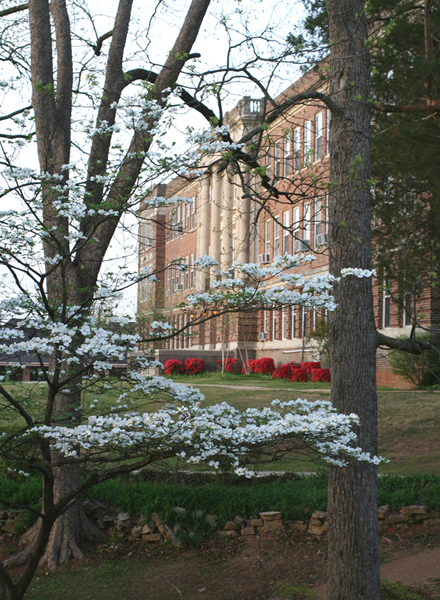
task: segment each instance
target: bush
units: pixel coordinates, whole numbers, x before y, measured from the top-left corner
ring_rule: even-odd
[[[296,368],[292,370],[292,375],[290,379],[291,382],[295,381],[300,382],[307,382],[308,380],[308,370],[304,368]]]
[[[301,364],[301,368],[306,369],[310,375],[312,369],[320,369],[321,367],[321,363],[319,362],[302,362]]]
[[[433,596],[423,588],[416,588],[412,586],[405,586],[398,582],[393,582],[385,580],[381,580],[381,590],[382,600],[427,600],[433,598]]]
[[[205,371],[205,360],[198,358],[189,358],[185,360],[184,365],[185,375],[194,375],[203,374]]]
[[[184,371],[183,365],[181,361],[176,359],[168,359],[164,364],[164,368],[165,374],[166,376],[174,374],[182,374]]]
[[[439,353],[435,348],[424,352],[423,354],[410,354],[403,351],[395,351],[389,354],[389,360],[391,368],[393,373],[402,377],[413,384],[417,388],[433,385],[439,382],[438,375],[440,375],[440,357]],[[415,336],[417,341],[428,342],[432,339],[430,334],[419,334]],[[406,336],[400,336],[401,340],[410,339]]]
[[[229,373],[238,373],[239,362],[237,358],[229,358],[224,360],[224,372]],[[215,364],[221,365],[221,360],[217,360]]]
[[[311,372],[311,381],[314,382],[330,382],[331,378],[330,369],[323,368],[321,369],[312,369]]]
[[[255,370],[254,372],[258,374],[272,374],[275,369],[275,364],[273,359],[268,357],[262,357],[256,361]]]
[[[292,376],[292,369],[299,368],[300,368],[300,365],[296,363],[289,363],[282,365],[280,368],[273,371],[272,375],[274,379],[290,379]]]
[[[242,368],[242,373],[245,374],[246,372],[246,367],[249,362],[249,369],[251,373],[255,373],[256,372],[255,369],[257,361],[255,360],[248,360],[250,361],[245,361]]]

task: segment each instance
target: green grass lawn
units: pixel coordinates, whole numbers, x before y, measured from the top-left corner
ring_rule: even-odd
[[[380,472],[399,474],[440,473],[440,392],[387,390],[383,389],[378,391],[379,411],[379,453],[391,460],[388,464],[381,465]],[[229,374],[210,373],[191,377],[185,376],[173,377],[174,381],[200,387],[208,405],[224,401],[242,410],[248,407],[258,407],[269,406],[273,399],[284,401],[299,398],[312,400],[329,398],[330,384],[324,383],[293,383],[286,380],[274,380],[269,376],[255,375],[248,376]],[[315,471],[318,464],[303,456],[296,456],[295,460],[287,459],[273,463],[259,465],[259,470],[294,471]],[[119,391],[107,390],[98,395],[92,392],[86,394],[84,402],[87,407],[91,400],[98,396],[100,405],[104,409],[115,403]],[[38,393],[44,393],[44,389],[37,384],[25,384],[21,385],[9,383],[5,387],[23,397],[27,394],[35,398]],[[141,408],[148,410],[156,408],[160,405],[150,401]],[[179,467],[185,469],[190,467],[181,460]],[[175,469],[175,461],[171,461],[168,465]]]

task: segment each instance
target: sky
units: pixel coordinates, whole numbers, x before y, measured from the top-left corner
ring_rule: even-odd
[[[194,64],[198,71],[216,70],[224,65],[227,59],[235,66],[239,65],[256,50],[261,56],[268,58],[280,49],[287,35],[300,21],[302,14],[302,4],[298,2],[284,2],[276,0],[213,0],[193,48],[202,57]],[[138,67],[158,69],[165,59],[175,40],[189,4],[188,0],[175,0],[157,3],[134,0],[129,42],[125,51],[126,69]],[[76,0],[76,9],[69,14],[77,36],[74,40],[74,55],[80,64],[84,51],[84,40],[92,40],[112,29],[118,0]],[[113,269],[124,262],[134,272],[137,267],[137,225],[135,216],[129,215],[124,220],[109,250],[106,268]],[[272,96],[285,88],[300,75],[299,67],[284,60],[284,66],[274,68],[274,63],[269,61],[252,65],[250,70],[255,79],[263,83],[270,83]],[[164,138],[167,144],[175,143],[179,152],[185,148],[185,130],[188,125],[197,129],[206,128],[206,122],[197,112],[184,110],[180,113],[175,125]],[[234,107],[244,94],[258,99],[262,94],[258,87],[236,74],[222,95],[224,111]],[[29,84],[22,80],[15,84],[15,91],[0,95],[1,111],[4,115],[29,101],[30,93]],[[29,144],[16,159],[18,164],[38,169],[34,144]],[[125,292],[119,310],[134,314],[136,307],[136,285]],[[98,93],[105,66],[105,54],[90,63],[98,84],[96,88]],[[91,116],[87,105],[82,112],[81,103],[77,101],[77,118],[86,119]],[[209,82],[218,81],[219,73],[208,73],[204,80]],[[77,147],[85,146],[86,139],[78,132]],[[252,45],[243,41],[249,31],[255,38]],[[130,136],[121,131],[120,138],[123,145],[128,142]],[[76,156],[73,150],[73,161],[80,159],[80,153]],[[93,26],[87,16],[87,12],[93,16]],[[4,70],[2,76],[14,75]],[[7,5],[14,5],[19,2],[11,0]],[[108,39],[103,46],[108,48],[110,43]]]

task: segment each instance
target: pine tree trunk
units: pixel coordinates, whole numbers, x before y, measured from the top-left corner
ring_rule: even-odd
[[[330,151],[331,155],[329,209],[331,254],[330,259],[330,273],[339,276],[341,268],[352,267],[372,269],[370,188],[371,184],[371,135],[369,54],[365,42],[367,38],[367,26],[361,0],[326,0],[330,26],[331,46],[330,69],[330,93],[339,110],[333,112],[330,130]],[[343,468],[331,467],[329,475],[329,497],[328,501],[329,523],[329,600],[380,600],[380,590],[377,512],[377,468],[368,464],[356,463]],[[347,277],[335,288],[335,299],[339,306],[330,318],[330,351],[332,370],[332,402],[339,412],[359,414],[358,443],[364,451],[377,454],[377,404],[375,367],[376,357],[376,333],[371,279],[366,278]]]

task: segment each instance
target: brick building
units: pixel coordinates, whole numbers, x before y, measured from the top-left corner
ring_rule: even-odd
[[[328,272],[326,200],[329,167],[328,138],[330,114],[324,105],[315,100],[286,109],[255,142],[260,144],[258,154],[269,178],[282,193],[276,201],[268,190],[263,189],[260,176],[215,169],[219,158],[214,156],[207,160],[204,175],[194,180],[179,178],[157,188],[153,194],[174,200],[174,205],[151,209],[141,204],[139,219],[140,223],[139,268],[152,268],[157,274],[158,282],[152,283],[140,282],[138,290],[138,314],[149,318],[162,313],[180,329],[191,321],[191,316],[180,311],[178,307],[189,293],[206,290],[214,275],[207,270],[202,272],[193,268],[194,260],[208,254],[220,263],[222,270],[226,270],[235,261],[269,263],[279,254],[313,252],[318,256],[315,262],[301,268],[308,276]],[[307,339],[308,335],[326,315],[319,311],[287,307],[244,315],[225,315],[193,328],[169,341],[156,344],[158,359],[202,357],[211,368],[226,349],[228,356],[241,359],[271,356],[278,366],[286,362],[316,359],[317,348]],[[411,299],[407,297],[401,305],[392,302],[390,295],[381,289],[382,281],[379,276],[373,283],[377,328],[392,336],[408,334],[411,327]],[[224,119],[230,126],[232,138],[237,141],[257,127],[267,106],[263,100],[244,97]],[[434,290],[425,293],[418,307],[423,313],[424,324],[432,325],[440,322],[439,294]],[[408,383],[393,375],[389,367],[386,351],[378,350],[378,384],[393,387],[407,387]],[[311,89],[319,90],[323,86],[317,74],[308,73],[283,93],[277,100]],[[182,273],[173,262],[180,259],[190,267]]]

